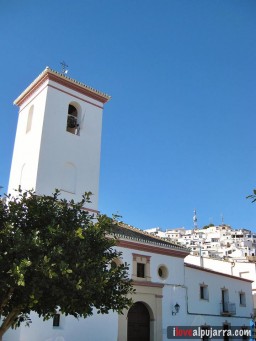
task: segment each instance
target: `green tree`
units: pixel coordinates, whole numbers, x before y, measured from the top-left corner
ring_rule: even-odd
[[[209,227],[213,227],[214,225],[215,224],[211,223],[208,225],[203,226],[202,230],[203,229],[208,229]]]
[[[51,196],[38,196],[33,192],[23,192],[18,189],[16,198],[8,197],[0,202],[0,341],[5,332],[11,327],[18,327],[22,321],[28,324],[30,311],[34,311],[46,320],[54,316],[57,310],[61,313],[78,317],[86,317],[93,314],[94,307],[98,313],[107,313],[111,310],[121,313],[124,308],[128,308],[132,302],[129,296],[133,291],[131,280],[129,280],[126,265],[111,266],[111,262],[121,255],[115,248],[116,241],[111,230],[116,221],[104,215],[98,215],[97,220],[83,208],[85,203],[89,201],[91,193],[86,193],[78,204],[73,201],[60,200],[58,190]]]

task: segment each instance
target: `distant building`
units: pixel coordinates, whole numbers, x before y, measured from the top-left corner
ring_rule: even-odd
[[[220,259],[231,258],[235,260],[247,260],[247,258],[256,255],[256,233],[252,233],[250,230],[244,229],[233,230],[229,225],[220,225],[216,226],[210,226],[206,228],[200,229],[199,228],[190,230],[186,230],[182,228],[167,229],[163,232],[159,227],[155,229],[147,229],[146,231],[160,237],[167,238],[187,247],[190,248],[192,255],[201,255]]]

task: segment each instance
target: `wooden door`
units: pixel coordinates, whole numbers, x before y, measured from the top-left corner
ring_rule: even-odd
[[[150,317],[149,312],[147,308],[144,304],[140,302],[136,302],[130,309],[128,313],[128,330],[127,341],[150,341]]]

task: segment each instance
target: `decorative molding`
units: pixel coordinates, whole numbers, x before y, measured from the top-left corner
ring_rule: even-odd
[[[77,84],[72,80],[65,77],[63,78],[58,75],[52,74],[53,73],[48,73],[48,78],[53,81],[61,85],[62,85],[82,94],[94,99],[102,103],[106,103],[110,98],[110,97],[89,88],[81,83]]]
[[[40,78],[39,78],[40,76],[32,83],[31,84],[28,88],[23,91],[22,93],[14,102],[15,105],[20,106],[34,94],[39,88],[42,84],[44,84],[47,79],[47,78],[46,74],[44,77]],[[37,83],[36,81],[37,79]]]
[[[48,80],[52,81],[61,85],[65,87],[73,90],[84,95],[93,99],[103,104],[110,100],[111,97],[94,89],[89,87],[82,83],[78,82],[59,73],[54,71],[47,67],[21,94],[14,102],[15,105],[20,106],[30,97],[34,94],[34,93],[42,84]],[[69,94],[73,96],[75,95]],[[57,89],[60,90],[62,89]]]
[[[14,101],[14,104],[20,107],[26,100],[30,99],[26,104],[20,111],[19,109],[19,113],[23,111],[33,100],[35,98],[31,98],[34,93],[38,88],[36,88],[35,91],[31,91],[26,97],[27,98],[23,98],[25,99],[20,101],[22,102],[16,103],[16,101]],[[40,90],[37,94],[36,96],[37,96],[45,89],[46,89],[48,84],[44,84],[46,85],[41,89]]]
[[[57,90],[64,93],[69,95],[82,101],[88,103],[101,109],[103,109],[103,106],[101,106],[89,101],[75,95],[69,92],[65,91],[64,90],[54,86],[50,84],[48,84],[48,86]]]
[[[164,284],[158,283],[147,281],[132,281],[132,284],[138,286],[154,287],[163,288],[164,286]]]
[[[98,214],[99,214],[99,211],[97,210],[84,207],[83,207],[80,209],[91,212]]]
[[[151,256],[140,254],[138,254],[132,253],[133,257],[133,260],[137,261],[136,260],[137,256],[138,257],[142,258],[140,257],[146,258],[147,262],[151,262],[150,261]]]
[[[145,251],[159,254],[164,255],[177,257],[185,259],[184,258],[189,254],[188,252],[177,249],[176,250],[174,249],[168,248],[164,246],[157,246],[147,243],[148,244],[143,243],[143,240],[141,243],[135,242],[131,240],[130,241],[126,240],[117,239],[117,246],[126,248],[133,249],[141,251]]]
[[[218,275],[227,277],[243,281],[249,282],[251,283],[255,281],[247,279],[239,277],[238,277],[224,273],[215,271],[210,269],[201,267],[193,264],[185,263],[184,262],[184,266],[189,268],[196,269],[200,271],[202,271],[212,273]],[[222,288],[225,289],[225,288],[226,287]]]

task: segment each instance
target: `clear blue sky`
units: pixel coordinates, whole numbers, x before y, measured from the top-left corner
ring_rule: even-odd
[[[70,77],[111,95],[111,101],[105,105],[103,124],[100,189],[100,210],[110,215],[118,211],[126,223],[144,229],[159,226],[164,229],[184,226],[190,229],[193,225],[193,209],[197,209],[199,227],[210,223],[221,224],[221,213],[225,222],[236,228],[248,228],[256,231],[256,206],[244,198],[256,187],[256,12],[256,0],[135,0],[61,0],[21,1],[0,0],[0,43],[1,49],[0,80],[0,143],[1,147],[0,184],[7,190],[18,112],[18,108],[11,103],[48,65],[59,72],[62,59],[68,64]]]

